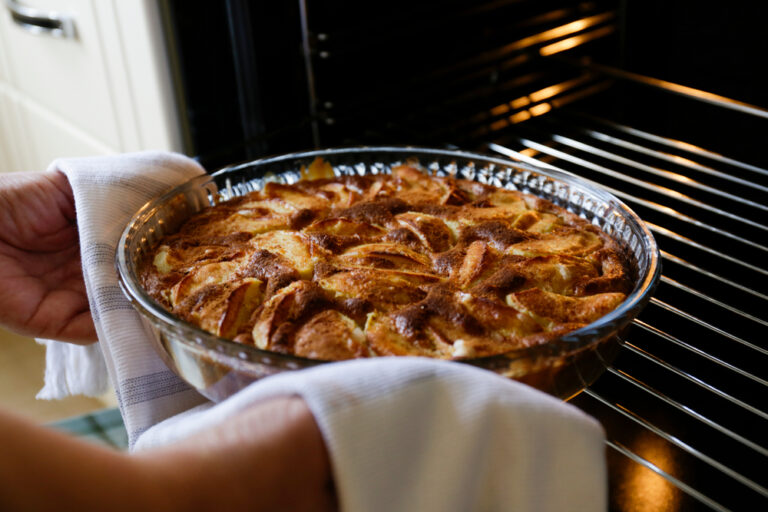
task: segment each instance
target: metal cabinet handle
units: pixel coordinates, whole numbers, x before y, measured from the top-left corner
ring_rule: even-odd
[[[6,6],[14,22],[21,27],[30,32],[36,34],[43,34],[61,38],[74,38],[76,34],[75,27],[74,18],[67,14],[54,11],[46,11],[21,5],[18,0],[5,0]]]

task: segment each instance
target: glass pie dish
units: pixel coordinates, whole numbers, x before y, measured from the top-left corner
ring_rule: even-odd
[[[635,272],[634,288],[617,308],[590,324],[540,345],[518,349],[495,356],[462,360],[461,364],[470,364],[528,384],[566,400],[594,381],[613,359],[626,329],[650,299],[660,274],[660,254],[653,236],[636,214],[612,195],[572,174],[549,169],[540,169],[498,158],[459,151],[403,147],[359,147],[321,150],[271,157],[222,169],[212,174],[197,177],[146,204],[132,218],[123,232],[117,248],[116,263],[121,287],[153,334],[152,340],[160,356],[172,370],[209,399],[220,401],[258,379],[277,373],[333,363],[263,350],[216,336],[178,318],[153,299],[140,285],[138,263],[164,236],[175,232],[185,220],[202,209],[261,188],[270,181],[288,184],[295,183],[318,156],[332,167],[336,175],[388,174],[394,166],[405,163],[415,165],[428,174],[461,178],[531,194],[547,199],[596,225],[617,241],[626,252]]]

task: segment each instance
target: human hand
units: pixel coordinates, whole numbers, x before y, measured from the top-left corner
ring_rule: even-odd
[[[20,334],[36,337],[84,344],[96,341],[96,333],[89,306],[82,274],[79,240],[75,218],[75,208],[71,188],[65,175],[57,171],[0,174],[0,324]]]
[[[138,453],[134,459],[140,463],[142,475],[153,475],[155,482],[163,482],[162,510],[271,510],[312,511],[319,512],[337,510],[336,496],[329,456],[323,438],[310,410],[302,398],[295,396],[284,396],[272,398],[256,404],[218,425],[204,430],[172,445]]]
[[[118,511],[153,510],[194,512],[254,510],[331,511],[337,508],[329,458],[321,434],[307,405],[298,397],[284,396],[264,401],[228,419],[226,423],[213,427],[168,447],[130,455],[45,428],[0,410],[0,437],[14,441],[6,444],[0,462],[0,510],[103,510]]]

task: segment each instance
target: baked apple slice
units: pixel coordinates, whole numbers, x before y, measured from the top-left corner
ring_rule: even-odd
[[[549,329],[558,324],[580,324],[587,325],[615,309],[626,298],[626,294],[615,292],[603,293],[582,297],[569,297],[545,291],[538,288],[532,288],[521,292],[509,294],[506,299],[508,305],[528,314],[544,327]]]

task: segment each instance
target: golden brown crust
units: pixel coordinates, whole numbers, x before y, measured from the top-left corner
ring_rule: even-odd
[[[419,355],[457,359],[488,356],[542,343],[594,321],[617,307],[631,288],[631,267],[614,241],[590,223],[543,199],[466,180],[428,177],[412,166],[399,166],[388,176],[353,176],[299,181],[295,185],[268,184],[264,189],[205,210],[191,218],[177,233],[165,238],[140,266],[141,283],[151,295],[176,315],[215,334],[266,349],[318,359],[334,360],[381,355]],[[325,166],[312,164],[307,176],[323,176]]]

